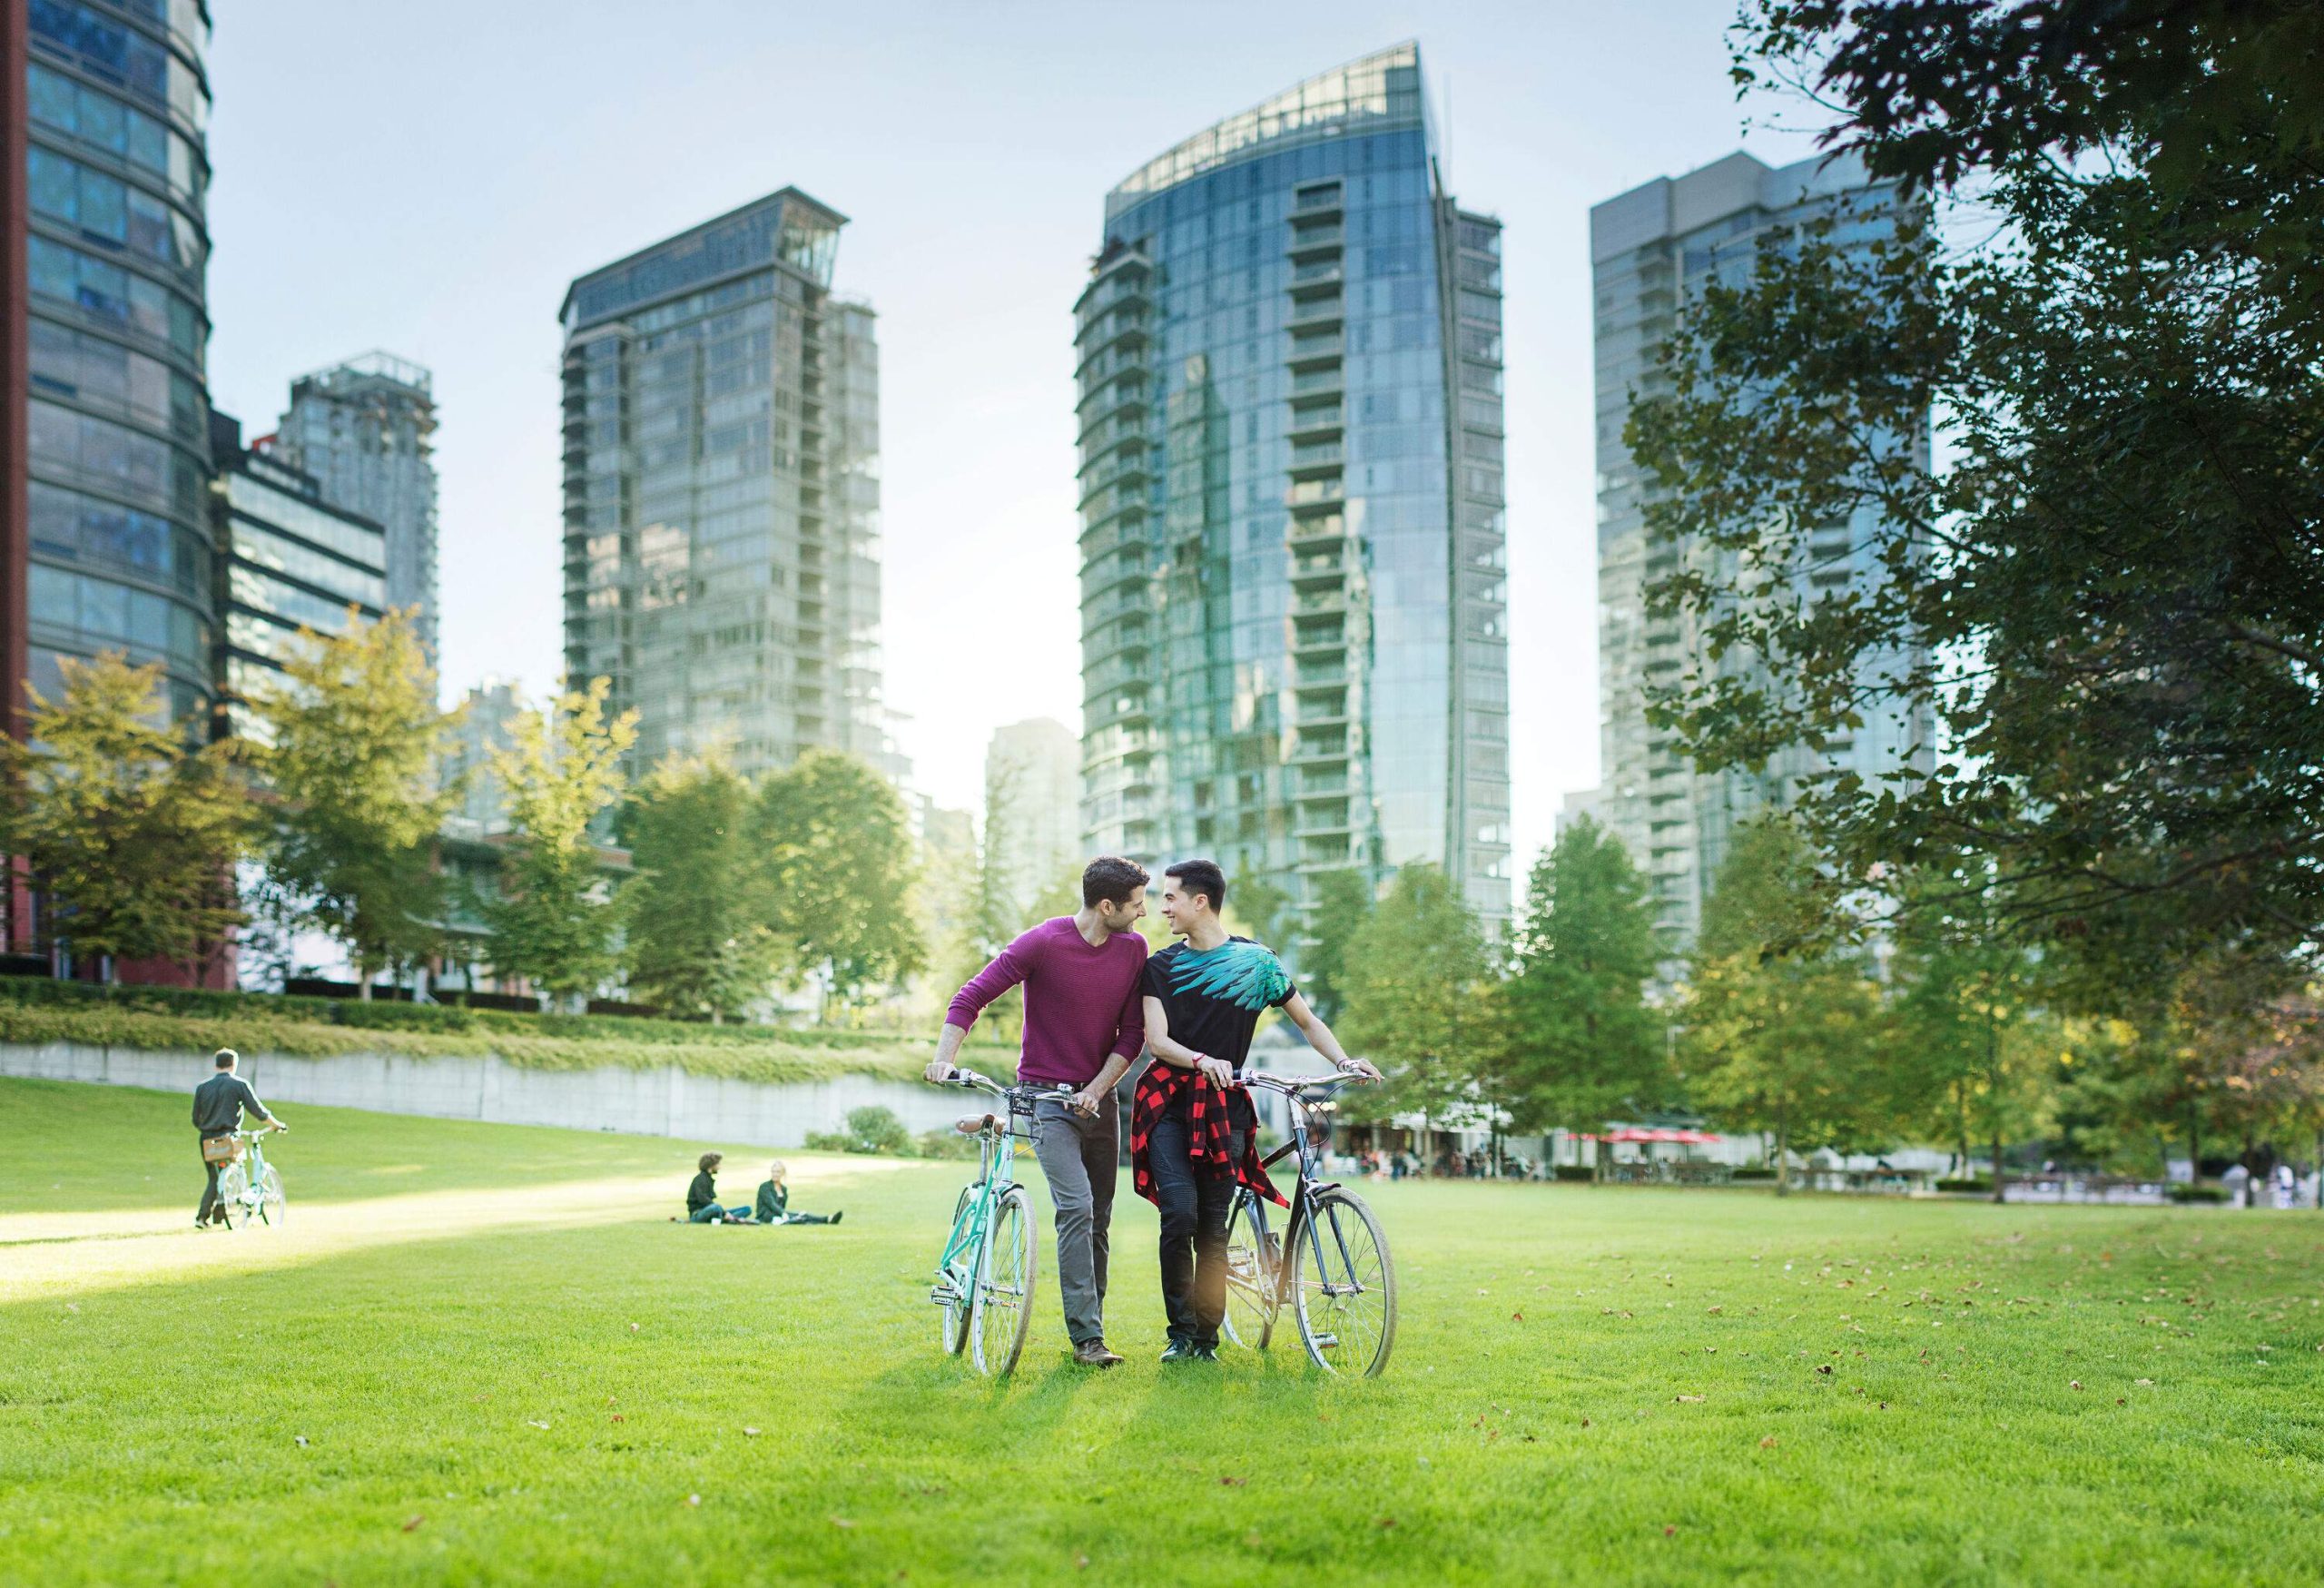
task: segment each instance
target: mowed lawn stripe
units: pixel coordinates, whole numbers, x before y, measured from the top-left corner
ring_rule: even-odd
[[[0,1581],[133,1583],[231,1576],[243,1583],[940,1582],[1392,1582],[2243,1583],[2324,1577],[2310,1499],[2324,1471],[2318,1400],[2324,1222],[2296,1215],[2046,1208],[1472,1184],[1366,1185],[1394,1244],[1406,1289],[1396,1359],[1379,1382],[1339,1383],[1307,1368],[1287,1330],[1264,1359],[1234,1351],[1215,1369],[1161,1368],[1152,1209],[1122,1189],[1108,1318],[1128,1365],[1101,1376],[1067,1366],[1054,1293],[1045,1283],[1023,1371],[998,1385],[939,1355],[926,1274],[965,1166],[912,1163],[816,1189],[848,1208],[842,1228],[705,1228],[645,1219],[458,1234],[0,1308]],[[348,1114],[294,1139],[309,1174],[415,1151],[414,1121]],[[84,1111],[68,1146],[132,1161]]]

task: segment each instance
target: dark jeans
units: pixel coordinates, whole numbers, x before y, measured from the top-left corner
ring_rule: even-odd
[[[751,1210],[739,1205],[730,1209],[713,1202],[693,1212],[689,1216],[689,1222],[710,1223],[743,1218]]]
[[[206,1222],[212,1218],[219,1199],[219,1175],[224,1165],[208,1162],[205,1158],[204,1165],[207,1174],[207,1183],[198,1208],[197,1222]]]
[[[1161,1280],[1171,1339],[1196,1346],[1215,1346],[1225,1311],[1226,1274],[1226,1228],[1238,1183],[1232,1171],[1194,1163],[1187,1100],[1183,1095],[1150,1129],[1147,1152],[1160,1214]],[[1248,1140],[1248,1128],[1239,1122],[1233,1130],[1230,1151],[1239,1160]]]
[[[1053,1203],[1058,1279],[1069,1336],[1075,1345],[1103,1339],[1102,1306],[1107,1285],[1109,1225],[1118,1171],[1118,1109],[1109,1092],[1094,1118],[1081,1115],[1053,1097],[1039,1099],[1034,1113],[1034,1142]]]

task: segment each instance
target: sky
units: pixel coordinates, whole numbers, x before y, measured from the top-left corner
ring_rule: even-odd
[[[846,213],[833,286],[877,309],[881,367],[885,689],[915,786],[947,806],[980,805],[985,745],[994,726],[1040,715],[1079,725],[1072,307],[1099,240],[1106,190],[1181,138],[1329,67],[1407,37],[1419,39],[1452,192],[1504,221],[1512,784],[1520,861],[1548,843],[1561,798],[1599,777],[1589,216],[1593,202],[1746,147],[1772,163],[1813,153],[1800,133],[1750,130],[1729,86],[1724,34],[1735,0],[1643,0],[1632,5],[1320,3],[788,5],[768,0],[405,0],[389,8],[285,0],[218,0],[212,64],[212,397],[253,435],[273,428],[293,376],[379,347],[428,366],[439,410],[441,663],[448,698],[491,677],[545,692],[561,660],[558,305],[571,278],[774,189],[792,183]]]

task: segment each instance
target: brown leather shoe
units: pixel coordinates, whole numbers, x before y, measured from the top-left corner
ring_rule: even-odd
[[[1073,1354],[1074,1359],[1078,1365],[1105,1368],[1118,1365],[1124,1359],[1108,1350],[1101,1339],[1092,1339],[1076,1345]]]

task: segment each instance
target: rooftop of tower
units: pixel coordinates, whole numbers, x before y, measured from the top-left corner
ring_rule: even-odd
[[[1356,132],[1389,131],[1401,126],[1425,128],[1429,125],[1417,41],[1407,40],[1311,77],[1244,112],[1227,117],[1185,140],[1137,170],[1108,193],[1107,218],[1177,183],[1235,162],[1284,147]]]

